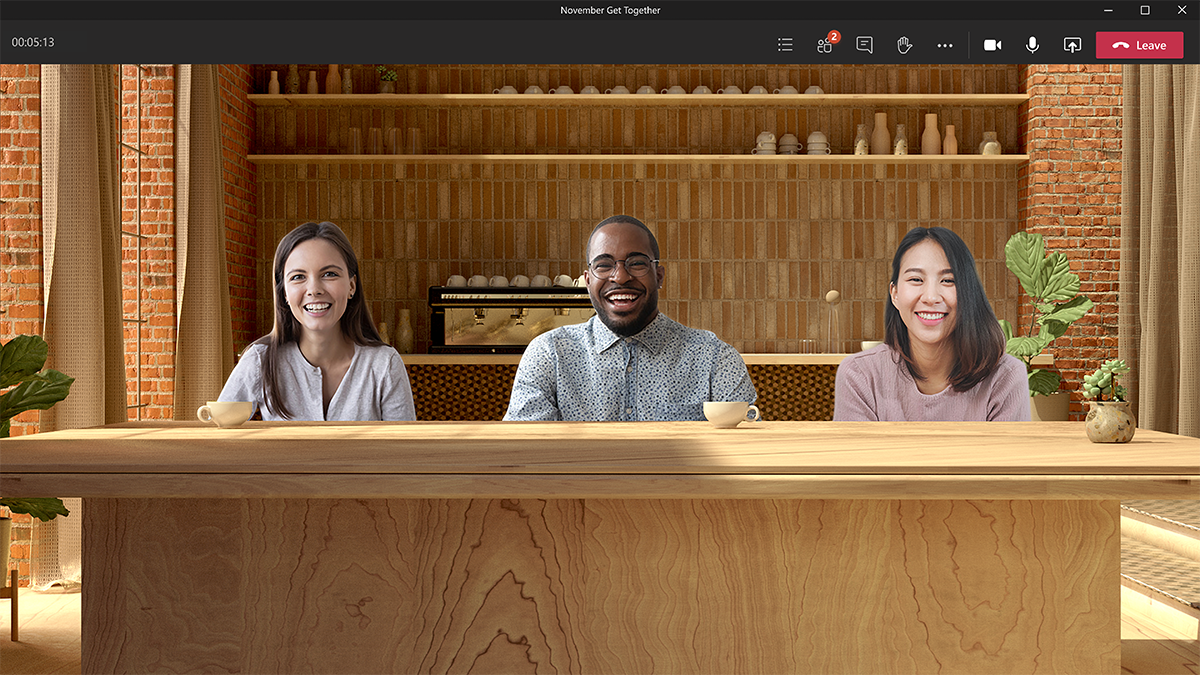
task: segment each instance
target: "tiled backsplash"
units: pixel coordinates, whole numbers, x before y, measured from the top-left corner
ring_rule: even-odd
[[[1017,167],[988,165],[770,165],[743,163],[547,163],[531,157],[528,163],[266,164],[259,166],[260,326],[270,328],[269,271],[274,244],[292,227],[307,220],[333,220],[346,230],[360,256],[363,286],[377,320],[394,325],[400,307],[412,310],[418,352],[429,349],[427,289],[453,275],[579,274],[583,270],[585,240],[596,221],[620,212],[640,217],[657,233],[668,275],[660,297],[663,312],[689,325],[711,330],[744,352],[796,352],[799,339],[827,337],[826,290],[840,290],[840,337],[844,340],[879,339],[891,257],[901,236],[913,226],[945,225],[961,234],[977,258],[987,292],[1001,318],[1016,319],[1018,285],[1003,264],[1003,244],[1017,228]],[[421,127],[430,154],[745,154],[759,131],[805,135],[816,127],[829,134],[836,152],[848,153],[857,122],[870,123],[876,108],[622,105],[618,107],[520,106],[258,108],[258,154],[337,154],[349,127]],[[399,93],[486,91],[503,84],[627,86],[768,86],[821,84],[829,93],[1016,93],[1016,68],[824,68],[579,66],[575,67],[461,67],[401,68]],[[1017,108],[981,107],[935,110],[913,107],[887,107],[892,132],[897,120],[907,123],[910,148],[917,152],[924,112],[939,112],[939,124],[956,123],[963,152],[970,152],[983,130],[997,130],[1006,152],[1017,152]]]

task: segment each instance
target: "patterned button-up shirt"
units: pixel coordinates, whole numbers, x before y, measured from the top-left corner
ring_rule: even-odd
[[[505,420],[640,421],[704,420],[703,403],[709,401],[756,401],[756,392],[740,353],[710,332],[686,327],[660,314],[643,331],[626,339],[615,334],[595,316],[585,323],[558,328],[535,338],[526,349],[518,368]]]

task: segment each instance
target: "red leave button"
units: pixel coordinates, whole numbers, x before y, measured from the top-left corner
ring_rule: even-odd
[[[1096,32],[1096,57],[1111,59],[1182,59],[1184,55],[1184,32]]]

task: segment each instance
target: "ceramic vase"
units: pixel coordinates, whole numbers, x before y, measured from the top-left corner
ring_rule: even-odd
[[[989,154],[996,155],[1001,154],[1001,147],[998,141],[996,131],[987,131],[983,133],[983,139],[980,144],[978,150],[979,154]]]
[[[353,94],[353,88],[350,68],[346,68],[342,75],[341,94]]]
[[[278,77],[278,71],[272,70],[270,73],[270,80],[268,84],[268,94],[276,95],[280,93],[280,83]]]
[[[286,79],[286,83],[285,90],[287,94],[298,94],[300,90],[300,77],[297,65],[293,64],[288,66],[288,73]]]
[[[395,94],[395,81],[380,81],[378,93],[383,94]]]
[[[341,77],[338,71],[338,64],[329,64],[325,82],[325,94],[337,94],[341,92],[342,88],[342,82]]]
[[[893,150],[890,135],[887,129],[887,116],[886,112],[876,112],[874,127],[871,138],[871,154],[876,154],[883,155],[890,154]]]
[[[870,140],[866,124],[858,124],[854,144],[853,155],[868,155],[870,152]]]
[[[922,136],[921,145],[922,154],[931,155],[940,154],[942,149],[942,141],[940,133],[938,129],[937,114],[925,114],[925,130]]]
[[[1136,430],[1136,422],[1130,410],[1130,403],[1121,401],[1089,401],[1090,408],[1085,420],[1085,430],[1090,441],[1097,443],[1122,443],[1129,442],[1133,437]]]
[[[309,77],[307,87],[307,94],[314,95],[319,94],[319,86],[317,76],[317,71],[311,70],[309,73]]]
[[[942,142],[942,153],[946,155],[958,155],[958,142],[955,136],[955,129],[954,125],[946,125],[945,137]]]
[[[893,147],[893,155],[908,155],[908,150],[906,134],[906,124],[897,124],[895,141]]]
[[[394,346],[401,354],[409,354],[413,352],[414,340],[414,336],[409,309],[401,309],[399,313],[399,323],[397,327]]]

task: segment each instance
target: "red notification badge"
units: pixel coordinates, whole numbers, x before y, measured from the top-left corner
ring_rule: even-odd
[[[828,42],[832,44],[836,44],[840,42],[842,36],[840,32],[836,30],[832,30],[828,33],[827,38]]]

